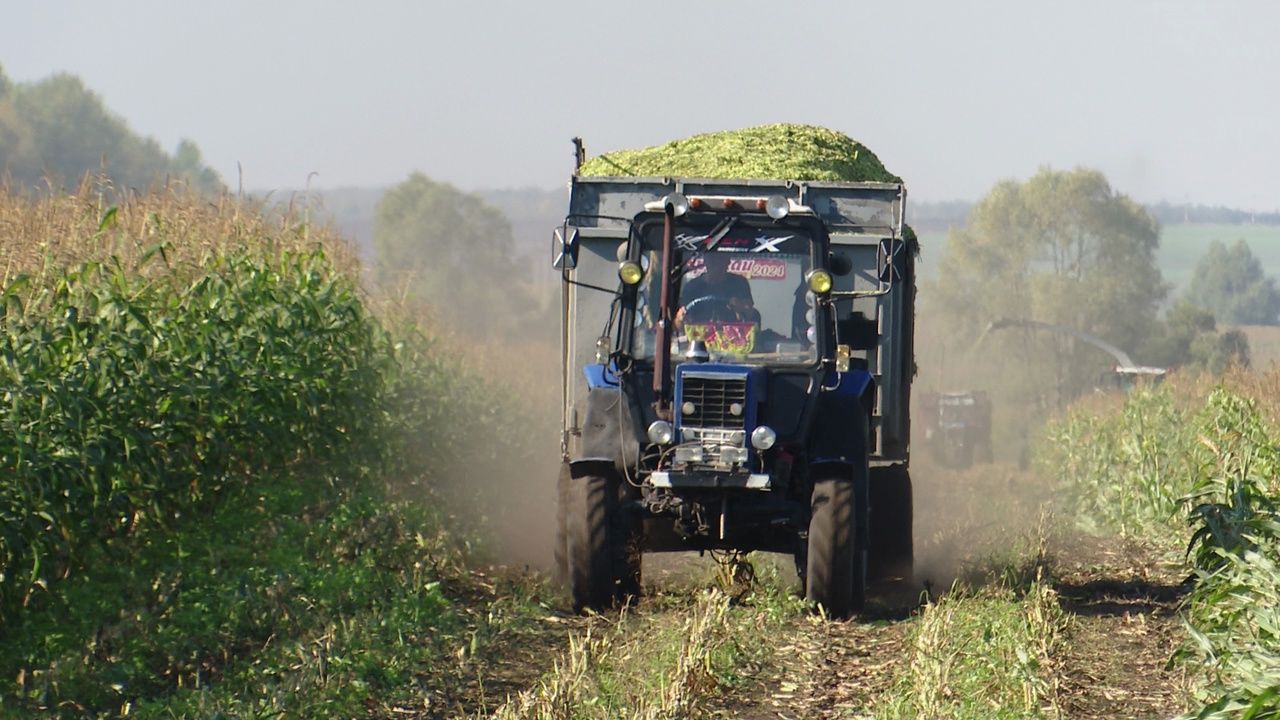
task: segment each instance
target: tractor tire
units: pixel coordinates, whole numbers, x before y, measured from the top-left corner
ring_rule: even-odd
[[[843,619],[862,609],[865,603],[866,583],[866,551],[857,541],[859,507],[857,485],[850,466],[839,463],[824,463],[811,468],[812,486],[811,511],[807,541],[805,571],[806,599],[823,607],[830,616]]]
[[[610,465],[593,465],[580,472],[575,468],[569,481],[567,512],[567,567],[571,604],[575,612],[602,611],[639,594],[640,573],[639,554],[635,552],[633,564],[631,550],[635,543],[628,528],[627,518],[622,511],[623,492],[620,481]]]
[[[619,482],[619,509],[616,517],[621,530],[618,562],[619,578],[615,601],[620,604],[629,604],[639,599],[642,591],[642,559],[643,525],[639,514],[626,510],[640,499],[639,489],[626,482]]]
[[[570,486],[571,482],[570,468],[568,463],[562,462],[557,480],[556,528],[553,551],[553,579],[556,584],[562,586],[568,583],[568,529],[567,524]]]
[[[874,580],[912,581],[914,568],[913,515],[913,493],[908,467],[901,465],[872,469],[869,487],[870,522],[870,541],[868,574]]]

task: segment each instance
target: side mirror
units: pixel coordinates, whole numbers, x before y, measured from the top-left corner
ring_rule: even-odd
[[[903,262],[905,261],[906,245],[902,240],[885,238],[878,245],[877,260],[878,277],[881,282],[891,284],[901,280],[903,276]]]
[[[829,254],[829,268],[831,273],[835,276],[847,276],[853,269],[853,262],[846,254],[842,253],[833,252]]]
[[[552,246],[553,268],[557,270],[576,269],[579,250],[578,230],[565,225],[561,228],[554,229],[553,234]]]
[[[841,344],[847,345],[854,350],[870,350],[876,348],[878,341],[878,331],[877,322],[873,319],[865,317],[862,312],[852,312],[848,318],[837,321],[837,333]]]

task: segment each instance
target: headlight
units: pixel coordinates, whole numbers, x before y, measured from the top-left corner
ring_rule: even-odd
[[[695,464],[702,463],[704,459],[704,452],[702,446],[698,445],[682,445],[675,448],[675,462],[678,464],[687,464],[691,463]]]
[[[767,450],[774,446],[777,438],[776,433],[773,429],[767,426],[762,425],[755,428],[751,435],[751,440],[752,446],[758,450]]]
[[[672,443],[674,439],[674,431],[672,426],[669,422],[658,420],[652,423],[648,428],[647,435],[651,443],[661,445],[667,445]]]
[[[830,292],[833,286],[833,282],[831,274],[827,271],[822,269],[813,269],[807,274],[806,279],[809,287],[816,295],[822,295]]]
[[[642,279],[644,275],[644,271],[639,263],[632,261],[626,261],[619,264],[618,275],[624,284],[631,286],[638,284]]]

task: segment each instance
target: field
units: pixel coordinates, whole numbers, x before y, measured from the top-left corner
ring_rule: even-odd
[[[503,365],[518,393],[489,381],[509,350],[455,344],[418,312],[361,287],[354,255],[341,238],[277,210],[166,193],[108,201],[101,187],[77,195],[41,200],[0,197],[3,339],[0,349],[0,474],[0,704],[6,717],[43,717],[957,718],[1248,717],[1277,712],[1276,597],[1278,374],[1235,374],[1219,383],[1183,376],[1131,395],[1089,397],[1044,430],[1026,467],[995,463],[958,471],[914,463],[916,575],[876,586],[867,612],[850,621],[833,621],[804,604],[790,558],[646,557],[644,593],[633,607],[577,617],[547,571],[555,447],[548,448],[550,395],[532,372],[544,353],[531,345],[521,369]]]
[[[1240,330],[1244,332],[1248,339],[1252,366],[1260,370],[1272,369],[1275,364],[1280,362],[1280,327],[1274,326],[1238,326]]]
[[[1217,240],[1229,245],[1241,239],[1245,240],[1254,254],[1258,257],[1267,273],[1273,277],[1280,276],[1280,227],[1267,225],[1191,225],[1167,225],[1162,228],[1158,261],[1165,279],[1174,286],[1175,292],[1186,287],[1196,264],[1200,260],[1210,243]]]
[[[1239,239],[1245,240],[1254,254],[1258,257],[1267,273],[1280,278],[1280,226],[1264,225],[1179,224],[1170,224],[1162,227],[1157,260],[1165,280],[1170,284],[1175,295],[1186,287],[1195,267],[1212,241],[1218,240],[1230,245]],[[920,233],[922,252],[919,268],[920,278],[927,280],[936,279],[939,261],[946,244],[946,231]]]

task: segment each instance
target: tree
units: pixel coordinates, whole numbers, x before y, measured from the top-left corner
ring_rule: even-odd
[[[198,151],[188,140],[178,147],[179,158],[171,158],[154,139],[139,136],[119,117],[108,111],[100,98],[73,75],[59,74],[36,83],[14,85],[0,74],[0,168],[16,183],[30,187],[39,187],[47,180],[66,185],[77,183],[88,172],[104,172],[117,186],[144,188],[172,177],[185,179],[202,192],[220,192],[224,187],[217,175],[200,161]]]
[[[1044,169],[1025,182],[1003,181],[975,206],[965,225],[950,232],[936,283],[926,286],[924,306],[948,348],[950,385],[960,381],[996,389],[1010,401],[1030,402],[1044,411],[1060,406],[1097,385],[1099,377],[1115,364],[1114,358],[1067,334],[1028,329],[1005,330],[984,341],[982,349],[967,350],[988,323],[1002,318],[1035,320],[1090,333],[1132,353],[1158,330],[1158,311],[1167,291],[1155,259],[1159,231],[1156,221],[1136,202],[1113,190],[1101,172],[1085,169],[1062,171]],[[968,352],[957,360],[955,350]]]
[[[523,277],[513,259],[512,229],[503,214],[476,196],[461,192],[447,183],[438,183],[417,172],[389,190],[376,207],[374,225],[375,272],[379,282],[415,299],[434,305],[438,314],[459,329],[482,336],[508,331],[528,306],[522,283]]]
[[[1186,295],[1188,301],[1212,312],[1220,322],[1232,324],[1254,324],[1275,325],[1280,314],[1280,293],[1273,278],[1267,277],[1260,262],[1241,238],[1229,247],[1219,240],[1213,241],[1205,254],[1198,262]]]
[[[1217,374],[1234,365],[1248,367],[1251,361],[1247,337],[1237,329],[1219,333],[1213,313],[1183,300],[1173,306],[1159,326],[1160,330],[1150,338],[1142,356],[1150,363],[1164,367],[1185,367],[1204,370]]]

